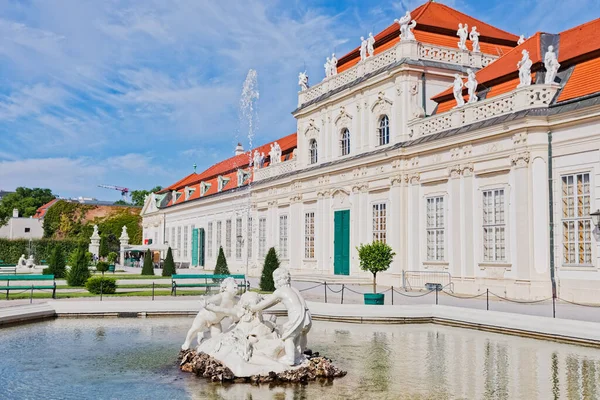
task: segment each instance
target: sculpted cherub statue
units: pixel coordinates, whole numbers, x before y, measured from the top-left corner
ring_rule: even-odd
[[[184,344],[181,346],[182,350],[188,350],[194,338],[198,335],[198,343],[202,334],[209,330],[213,336],[221,332],[221,323],[224,318],[228,316],[227,314],[215,309],[211,310],[211,305],[218,306],[223,309],[232,309],[236,303],[236,298],[237,286],[235,280],[230,277],[222,281],[220,287],[220,293],[212,296],[205,300],[204,307],[200,310],[187,334]]]
[[[304,299],[298,290],[291,286],[291,276],[287,269],[280,267],[273,272],[273,277],[276,289],[272,294],[265,296],[264,300],[255,305],[246,306],[250,311],[255,312],[271,307],[280,302],[284,305],[287,310],[288,316],[288,322],[283,326],[281,338],[284,342],[285,356],[279,361],[288,365],[293,366],[303,353],[306,348],[307,342],[307,335],[311,328],[312,324],[312,318]]]

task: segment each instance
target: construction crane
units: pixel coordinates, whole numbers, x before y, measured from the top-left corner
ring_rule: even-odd
[[[122,199],[125,201],[127,201],[129,193],[129,188],[122,187],[111,185],[98,185],[98,187],[115,190],[121,191]]]

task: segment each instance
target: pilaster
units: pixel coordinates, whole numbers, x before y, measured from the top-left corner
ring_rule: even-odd
[[[529,261],[529,256],[531,248],[530,238],[527,233],[530,232],[529,215],[529,180],[528,178],[530,153],[525,151],[511,155],[511,161],[513,165],[513,169],[515,185],[514,189],[515,193],[514,197],[515,201],[514,207],[515,223],[515,230],[511,230],[517,234],[524,233],[516,239],[516,247],[514,257],[514,264],[516,264],[516,275],[518,280],[527,281],[530,279]]]

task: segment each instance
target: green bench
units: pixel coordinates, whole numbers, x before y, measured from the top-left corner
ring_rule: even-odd
[[[17,270],[16,264],[0,264],[0,274],[16,274],[16,270]]]
[[[206,288],[209,290],[213,287],[220,287],[220,281],[226,278],[230,277],[244,282],[238,283],[238,287],[247,290],[248,286],[245,275],[241,274],[222,275],[206,274],[174,274],[172,277],[172,288],[171,295],[177,296],[177,287],[195,287]],[[188,282],[191,280],[204,280],[204,282]]]
[[[5,276],[0,276],[0,291],[6,291],[6,299],[8,300],[10,291],[13,290],[23,290],[21,291],[30,290],[52,290],[52,298],[56,298],[56,283],[54,275],[9,275]],[[10,285],[11,282],[17,282],[16,284]],[[22,282],[31,282],[31,284],[26,284]]]

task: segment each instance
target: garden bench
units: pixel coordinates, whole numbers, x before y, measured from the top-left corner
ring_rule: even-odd
[[[203,287],[209,290],[213,287],[220,287],[220,281],[226,278],[230,277],[234,279],[244,281],[239,283],[238,284],[238,288],[242,288],[247,289],[247,282],[244,274],[219,275],[209,274],[174,274],[172,277],[172,289],[171,294],[176,296],[178,286],[179,287]],[[204,282],[189,282],[189,280],[204,280]]]
[[[16,264],[0,264],[0,274],[16,274],[16,270],[17,270]]]
[[[56,298],[56,283],[54,275],[8,275],[4,276],[0,276],[0,291],[6,291],[6,299],[8,300],[10,290],[20,290],[24,291],[29,290],[52,290],[52,298]],[[31,284],[25,284],[24,281],[31,282]],[[17,282],[16,284],[10,285],[11,282]]]

